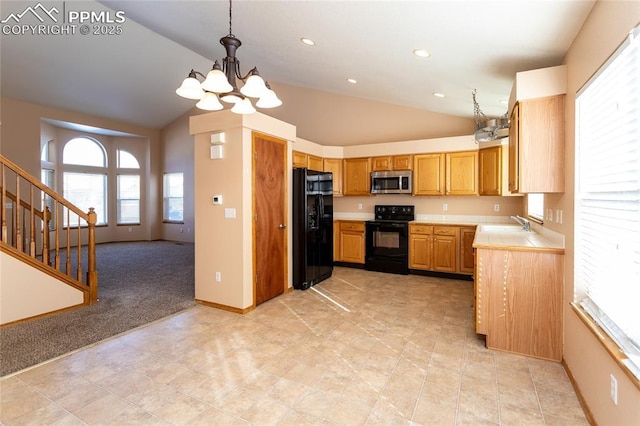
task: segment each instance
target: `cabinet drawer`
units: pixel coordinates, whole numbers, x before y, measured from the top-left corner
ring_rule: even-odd
[[[410,224],[410,233],[413,234],[432,234],[433,232],[433,226],[428,225]]]
[[[452,227],[434,226],[433,228],[433,232],[435,235],[456,236],[457,236],[458,232],[458,228],[456,227]]]
[[[364,222],[340,222],[340,230],[343,231],[360,231],[364,232],[365,228],[365,226]]]

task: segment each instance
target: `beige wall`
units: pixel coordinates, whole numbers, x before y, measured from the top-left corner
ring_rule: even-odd
[[[115,160],[113,156],[109,158],[110,196],[109,226],[96,228],[96,242],[160,239],[161,201],[158,196],[159,184],[160,132],[154,130],[79,113],[56,109],[2,97],[0,115],[0,152],[5,156],[36,177],[40,177],[40,153],[41,145],[49,140],[56,140],[56,155],[62,156],[63,143],[74,137],[85,135],[93,137],[111,149],[111,154],[120,147],[133,153],[141,160],[141,183],[145,188],[145,198],[141,200],[141,226],[116,226],[115,206]],[[73,123],[135,135],[137,137],[111,136],[62,128],[40,121],[44,118]],[[58,188],[62,187],[61,174],[57,172]]]
[[[240,310],[253,306],[253,230],[252,131],[257,131],[289,141],[295,140],[295,127],[259,113],[248,116],[239,116],[228,110],[191,117],[189,129],[196,139],[193,152],[194,174],[194,205],[195,227],[198,231],[195,235],[195,291],[196,299]],[[223,159],[210,159],[211,134],[224,132],[226,142],[223,147]],[[213,205],[212,195],[222,195],[222,205]],[[225,209],[233,209],[236,218],[226,217]],[[215,281],[216,271],[222,275],[219,283]],[[287,230],[289,242],[291,238],[290,226]],[[289,255],[292,246],[288,243]]]
[[[7,254],[0,252],[0,305],[0,324],[4,324],[22,319],[27,318],[78,305],[83,304],[83,293],[36,269],[31,267]]]
[[[574,292],[574,231],[573,227],[575,179],[575,94],[618,47],[631,29],[640,22],[640,3],[636,1],[616,1],[602,0],[597,2],[565,58],[568,69],[568,90],[566,107],[566,190],[564,194],[546,195],[545,200],[547,207],[564,210],[564,224],[555,223],[549,226],[564,234],[566,238],[566,259],[564,328],[564,358],[574,377],[597,423],[604,425],[640,425],[640,391],[614,362],[595,337],[576,316],[567,304],[572,300]],[[609,396],[611,373],[618,380],[618,406],[614,405]]]

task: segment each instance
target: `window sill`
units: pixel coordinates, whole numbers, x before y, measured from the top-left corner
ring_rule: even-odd
[[[163,220],[163,223],[166,224],[184,224],[184,221],[175,221],[167,220]]]
[[[593,320],[589,314],[576,303],[571,303],[572,309],[598,340],[633,384],[640,390],[640,382],[623,362],[627,357],[609,335]]]

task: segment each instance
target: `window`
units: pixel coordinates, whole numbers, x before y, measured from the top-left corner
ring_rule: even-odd
[[[63,179],[63,196],[83,211],[88,212],[90,207],[94,208],[97,215],[97,225],[107,224],[107,159],[105,151],[100,143],[92,139],[83,137],[72,139],[65,144],[63,151],[63,162],[64,166]],[[68,219],[73,223],[77,222],[77,217]],[[68,220],[65,214],[64,225],[68,225]]]
[[[141,191],[140,184],[140,174],[118,174],[117,179],[117,224],[140,224],[140,195]],[[117,150],[116,156],[119,172],[124,172],[124,169],[140,169],[139,163],[135,156],[127,151],[121,150]]]
[[[637,307],[640,299],[640,40],[639,26],[604,65],[578,93],[576,100],[576,133],[575,268],[576,300],[616,342],[630,359],[622,361],[640,379],[640,312]]]
[[[164,175],[163,184],[163,220],[169,222],[183,222],[183,173],[168,173]]]
[[[117,224],[140,224],[140,175],[117,175]]]
[[[527,194],[527,206],[528,204],[527,212],[528,216],[533,219],[542,222],[544,219],[544,194],[532,194]]]

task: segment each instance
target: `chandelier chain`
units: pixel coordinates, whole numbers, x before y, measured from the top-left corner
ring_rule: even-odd
[[[476,96],[476,89],[474,89],[472,93],[474,106],[474,121],[476,125],[478,125],[485,121],[486,121],[487,118],[480,108],[479,104],[477,103]]]
[[[229,0],[229,35],[232,36],[233,36],[232,31],[232,0]]]

